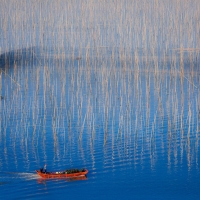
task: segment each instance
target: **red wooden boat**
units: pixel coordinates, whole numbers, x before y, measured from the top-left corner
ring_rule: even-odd
[[[36,170],[37,174],[43,178],[70,178],[84,176],[89,172],[87,171],[89,170],[85,169],[80,171],[79,172],[69,173],[65,171],[55,172],[47,172],[45,173],[40,170]]]

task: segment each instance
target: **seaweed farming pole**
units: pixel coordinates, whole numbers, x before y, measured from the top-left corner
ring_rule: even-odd
[[[3,73],[7,76],[20,87],[21,87],[19,83],[15,81],[12,77],[7,74],[4,70],[0,69]]]
[[[199,89],[194,83],[192,83],[183,73],[183,77],[191,84],[196,88]],[[193,49],[172,49],[175,50],[180,50],[180,52],[189,51],[193,51]],[[180,74],[181,74],[180,70],[176,69]],[[200,50],[198,49],[194,49],[198,51]]]
[[[190,80],[186,77],[183,75],[186,80],[196,88],[199,89],[194,83],[190,82]],[[180,72],[180,71],[179,70],[179,72]]]
[[[33,50],[32,52],[34,55],[35,53],[36,58],[40,64],[42,66],[41,62],[38,58],[35,52]]]

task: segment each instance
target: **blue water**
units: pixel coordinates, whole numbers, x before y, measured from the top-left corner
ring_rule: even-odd
[[[159,4],[154,1],[120,1],[119,5],[113,1],[68,1],[35,1],[31,0],[20,2],[2,0],[2,5],[0,9],[0,80],[0,199],[137,199],[199,199],[200,194],[199,143],[200,85],[198,29],[199,25],[198,20],[200,5],[197,1],[189,1],[183,0],[183,5],[178,1],[163,1]],[[85,168],[89,170],[88,176],[75,179],[43,179],[36,174],[35,170],[39,169],[47,164],[47,171],[55,171],[73,168]]]
[[[169,73],[163,76],[162,80],[157,81],[154,73],[141,71],[136,75],[133,67],[121,74],[120,67],[116,68],[114,74],[110,73],[109,67],[103,65],[102,70],[95,70],[91,67],[86,71],[84,58],[80,61],[67,59],[61,62],[50,57],[44,62],[51,63],[45,68],[40,62],[22,54],[28,62],[22,66],[24,60],[20,59],[16,62],[16,66],[12,66],[13,58],[11,52],[8,57],[10,68],[4,73],[6,69],[2,67],[1,131],[0,187],[2,199],[53,199],[57,198],[82,199],[174,199],[199,199],[199,147],[198,142],[199,138],[198,129],[198,90],[185,78],[182,85],[179,73],[171,81]],[[36,175],[35,170],[41,168],[46,162],[48,171],[54,171],[72,168],[86,168],[90,171],[84,180],[57,179],[45,180]],[[98,67],[102,61],[97,59],[95,63]],[[198,85],[198,80],[195,75],[193,81]],[[160,85],[159,93],[155,88]],[[113,64],[109,59],[107,63]],[[105,83],[103,79],[107,80],[107,86]],[[61,63],[67,63],[64,67]],[[113,65],[109,65],[112,70]],[[54,63],[57,67],[55,70]]]

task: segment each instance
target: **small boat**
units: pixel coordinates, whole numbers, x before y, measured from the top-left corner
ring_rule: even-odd
[[[43,178],[72,178],[76,177],[85,176],[88,172],[88,170],[87,169],[84,169],[80,170],[70,170],[55,172],[42,172],[42,170],[36,170],[37,174]]]

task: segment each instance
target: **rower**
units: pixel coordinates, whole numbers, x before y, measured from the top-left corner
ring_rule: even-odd
[[[46,175],[47,170],[45,169],[47,169],[47,165],[45,164],[43,168],[43,171]]]

